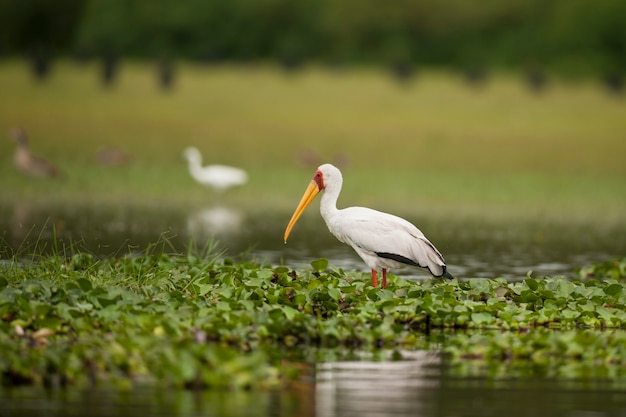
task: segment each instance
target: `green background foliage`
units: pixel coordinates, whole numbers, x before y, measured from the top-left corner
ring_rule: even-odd
[[[99,54],[112,52],[135,57],[177,56],[182,58],[213,61],[227,60],[232,61],[272,60],[291,66],[311,60],[339,63],[364,62],[391,65],[446,65],[466,68],[485,67],[521,67],[541,65],[565,74],[623,72],[626,66],[626,4],[620,0],[593,2],[582,0],[537,0],[485,1],[443,0],[395,1],[382,4],[375,0],[305,0],[296,2],[283,0],[41,0],[35,1],[3,0],[0,4],[0,50],[11,54],[27,52],[36,46],[45,46],[54,53]]]

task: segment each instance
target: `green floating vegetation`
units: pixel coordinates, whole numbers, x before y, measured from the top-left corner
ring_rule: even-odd
[[[525,360],[539,365],[559,361],[626,366],[626,334],[621,330],[626,326],[624,268],[626,259],[580,270],[585,279],[573,281],[557,277],[536,278],[529,276],[515,283],[500,278],[417,282],[390,276],[387,289],[372,288],[367,275],[329,267],[326,260],[313,261],[311,270],[294,271],[288,268],[189,255],[150,254],[120,259],[101,259],[81,252],[67,259],[54,256],[32,262],[14,259],[0,264],[0,373],[3,384],[77,385],[111,382],[128,385],[140,380],[182,386],[224,388],[254,388],[280,385],[291,372],[282,360],[290,353],[320,348],[437,350],[445,353],[456,367],[477,359],[495,364],[507,360]]]
[[[579,275],[582,279],[588,279],[592,278],[605,279],[610,278],[618,280],[626,279],[626,258],[619,260],[614,260],[596,264],[589,265],[582,268],[578,271]]]
[[[444,348],[450,365],[449,373],[458,376],[473,376],[477,375],[499,378],[530,377],[608,380],[626,388],[626,332],[619,330],[580,329],[560,331],[544,328],[540,328],[525,332],[512,332],[490,331],[447,335]]]

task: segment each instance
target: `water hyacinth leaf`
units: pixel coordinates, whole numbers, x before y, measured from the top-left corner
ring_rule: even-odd
[[[507,301],[503,298],[499,297],[492,297],[488,299],[487,300],[486,302],[488,306],[494,306],[507,303],[505,302]]]
[[[339,300],[341,296],[341,292],[339,289],[332,287],[328,289],[328,293],[330,297],[337,301]]]
[[[378,297],[380,300],[384,300],[391,299],[394,297],[394,293],[389,290],[385,289],[380,289],[378,292]]]
[[[302,306],[307,302],[307,298],[305,294],[297,294],[292,300],[294,304],[298,306]]]
[[[266,278],[262,278],[256,277],[258,278],[250,278],[245,282],[246,286],[251,287],[256,287],[258,288],[263,287],[267,285],[267,280]]]
[[[621,284],[613,283],[615,284],[611,284],[604,289],[604,292],[608,295],[615,296],[619,295],[622,291],[622,286]]]
[[[343,286],[341,287],[341,291],[346,294],[352,294],[356,292],[357,290],[357,289],[356,285],[351,285],[347,286]]]
[[[265,295],[266,298],[268,303],[273,304],[277,304],[278,302],[278,298],[275,294],[268,292],[266,292]]]
[[[535,291],[538,289],[539,285],[538,281],[529,277],[530,278],[527,278],[523,281],[531,291]]]
[[[584,302],[577,303],[577,307],[579,311],[588,312],[592,312],[595,310],[596,306],[592,301],[588,300]]]
[[[43,317],[47,316],[50,311],[52,310],[52,306],[47,304],[40,303],[35,301],[31,301],[31,306],[32,314],[37,317]]]
[[[233,287],[229,286],[219,287],[221,288],[216,288],[212,285],[210,285],[210,290],[203,294],[201,295],[203,295],[209,292],[209,291],[213,294],[221,295],[219,296],[224,299],[229,299],[232,297],[233,291]]]
[[[315,279],[310,281],[309,282],[306,289],[310,291],[316,289],[322,285],[322,282],[319,280]]]
[[[314,270],[318,272],[322,272],[326,270],[328,267],[328,260],[324,258],[320,258],[311,262],[311,265]]]
[[[545,289],[542,289],[538,291],[539,295],[545,300],[554,299],[556,299],[556,297],[553,291]]]
[[[230,286],[235,285],[235,279],[234,275],[226,274],[222,274],[220,277],[221,280],[224,285]]]
[[[274,274],[274,272],[268,269],[261,269],[256,272],[256,276],[261,279],[266,280],[272,278],[272,277]]]
[[[612,310],[610,310],[599,305],[596,309],[597,314],[598,313],[599,317],[606,321],[606,322],[610,324],[613,320],[615,317]]]
[[[603,298],[606,294],[604,291],[601,286],[596,286],[588,288],[587,288],[589,296],[590,297],[595,297],[599,299]]]
[[[485,279],[484,279],[474,278],[476,279],[472,279],[468,280],[471,289],[479,293],[486,293],[490,292],[489,281]]]
[[[15,305],[17,306],[19,310],[22,315],[28,315],[28,316],[32,315],[33,306],[32,305],[29,298],[24,294],[17,294],[14,300]]]
[[[55,317],[43,317],[39,319],[38,319],[33,323],[35,327],[40,328],[48,328],[53,330],[57,330],[63,323],[64,322],[60,319]]]
[[[521,293],[521,298],[523,302],[532,303],[534,303],[540,301],[541,299],[539,296],[530,290],[526,290]]]
[[[409,298],[419,298],[423,295],[423,291],[419,289],[408,290],[406,297]]]
[[[454,306],[453,311],[457,312],[458,313],[462,313],[470,311],[470,307],[469,309],[468,306],[461,304],[457,304],[459,305]]]
[[[216,303],[216,307],[218,310],[225,311],[231,311],[232,309],[230,303],[225,301],[219,301]]]
[[[240,305],[242,305],[246,311],[247,310],[251,311],[255,308],[255,304],[253,301],[245,299],[238,301]]]
[[[626,311],[625,311],[622,309],[618,309],[614,311],[615,318],[618,319],[622,327],[623,327],[626,322]]]
[[[43,283],[41,282],[36,281],[32,280],[27,280],[29,281],[25,281],[23,286],[24,292],[34,294],[38,294],[42,289]]]
[[[82,312],[86,312],[90,311],[94,309],[94,305],[92,303],[82,302],[77,302],[76,305],[77,309]]]
[[[490,323],[494,321],[494,317],[490,314],[485,312],[481,312],[479,313],[472,313],[471,316],[471,320],[478,325],[481,325]]]
[[[521,295],[522,292],[527,290],[528,287],[521,282],[513,282],[515,283],[511,283],[510,286],[511,290],[517,295]]]
[[[277,282],[279,285],[286,286],[290,285],[292,283],[293,279],[289,274],[283,273],[279,273],[281,274],[274,274],[277,278]]]
[[[397,304],[392,300],[387,299],[381,303],[379,307],[381,311],[382,311],[386,314],[390,314],[397,310],[396,308]]]
[[[299,313],[299,311],[288,306],[282,306],[282,310],[285,315],[286,319],[290,321],[293,320],[295,316]]]
[[[286,315],[286,313],[284,312],[283,308],[274,308],[268,311],[269,315],[272,320],[276,320],[277,321],[283,319],[284,315]]]
[[[574,291],[575,287],[575,285],[570,281],[564,279],[558,281],[558,285],[556,289],[556,296],[559,297],[567,297]]]
[[[82,291],[87,292],[93,289],[93,285],[92,284],[88,279],[84,278],[80,278],[76,280],[76,283]]]

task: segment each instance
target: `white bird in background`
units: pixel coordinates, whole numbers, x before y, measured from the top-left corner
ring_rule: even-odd
[[[234,186],[239,186],[245,184],[248,179],[246,171],[238,168],[222,165],[214,165],[202,166],[202,156],[198,149],[194,147],[189,147],[184,150],[184,155],[188,161],[189,171],[192,177],[198,182],[203,185],[212,187],[219,192],[223,191]]]
[[[320,212],[329,230],[338,240],[351,246],[371,269],[373,286],[378,287],[377,270],[382,269],[382,287],[385,288],[387,283],[387,270],[393,268],[401,268],[409,265],[428,269],[433,276],[454,279],[447,271],[445,261],[441,254],[419,229],[409,222],[399,217],[364,207],[351,207],[343,209],[337,209],[336,205],[342,186],[343,181],[341,171],[331,164],[324,164],[318,168],[287,226],[284,236],[285,244],[292,229],[299,218],[318,193],[324,190],[320,205]]]

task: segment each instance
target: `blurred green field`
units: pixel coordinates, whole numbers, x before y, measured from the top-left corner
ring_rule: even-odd
[[[498,74],[480,89],[466,84],[460,76],[439,71],[423,71],[410,84],[400,85],[385,73],[372,69],[335,70],[313,67],[291,75],[269,66],[246,67],[179,65],[173,90],[158,89],[155,68],[146,63],[124,62],[117,82],[110,88],[102,87],[97,66],[64,61],[57,63],[50,78],[40,83],[34,81],[24,61],[0,62],[0,197],[3,202],[125,204],[198,204],[216,197],[190,179],[182,153],[184,146],[195,145],[204,153],[205,163],[225,163],[247,168],[251,182],[225,196],[233,203],[289,210],[295,207],[318,162],[341,162],[345,183],[340,205],[364,204],[401,212],[506,216],[521,215],[623,220],[626,212],[626,98],[607,93],[593,82],[573,84],[552,82],[542,94],[532,93],[517,74]],[[60,166],[64,178],[57,180],[35,180],[16,173],[12,165],[13,143],[7,138],[10,127],[20,125],[30,134],[33,153],[46,156]],[[94,163],[97,149],[110,146],[120,147],[132,155],[132,163],[124,167],[103,167]]]

